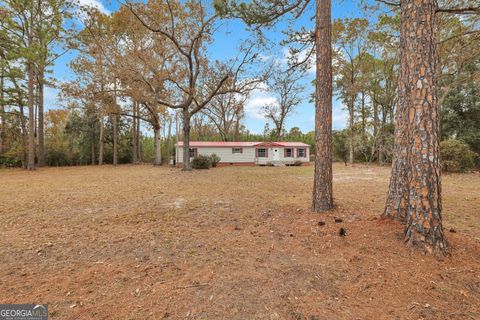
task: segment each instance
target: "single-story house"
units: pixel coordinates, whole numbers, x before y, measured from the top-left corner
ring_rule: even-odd
[[[204,155],[208,156],[215,154],[220,157],[220,161],[219,165],[292,165],[299,162],[304,164],[309,162],[310,152],[309,145],[299,142],[221,142],[199,141],[190,141],[190,160],[199,155]],[[179,141],[176,145],[176,165],[181,166],[183,162],[183,141]]]

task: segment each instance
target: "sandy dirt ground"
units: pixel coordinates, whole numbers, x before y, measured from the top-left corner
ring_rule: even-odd
[[[389,168],[358,165],[349,168],[336,163],[334,167],[334,195],[337,209],[329,214],[315,214],[310,212],[313,167],[230,167],[184,173],[177,169],[148,166],[43,168],[33,172],[18,170],[0,170],[0,303],[49,303],[50,319],[288,319],[303,320],[336,319],[480,319],[480,174],[445,175],[443,179],[445,230],[453,255],[440,260],[403,246],[402,225],[380,219],[388,184]],[[339,236],[339,228],[347,229],[346,237]]]

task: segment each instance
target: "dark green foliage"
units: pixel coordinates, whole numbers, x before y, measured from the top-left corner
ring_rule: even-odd
[[[467,171],[471,169],[475,166],[475,158],[478,156],[472,151],[471,151],[468,145],[458,140],[452,140],[454,139],[441,142],[440,147],[441,158],[441,162],[442,170],[449,172],[463,172]]]
[[[346,164],[348,159],[348,155],[349,151],[348,146],[348,132],[345,128],[345,130],[339,131],[333,131],[333,135],[332,146],[334,160],[343,162]]]
[[[199,155],[193,159],[191,164],[193,169],[209,169],[211,165],[210,158],[211,157],[203,155]]]
[[[22,165],[22,161],[20,158],[16,157],[11,157],[0,156],[0,168],[3,167],[21,167]]]
[[[69,154],[68,154],[66,149],[57,148],[53,148],[48,145],[47,146],[45,156],[45,160],[47,165],[50,166],[66,166],[75,164],[75,158],[72,159]]]
[[[480,153],[480,89],[478,81],[466,81],[451,90],[445,98],[442,107],[442,139],[456,139],[461,140],[468,144],[473,152]],[[476,66],[474,65],[469,66],[470,71],[473,75],[476,69],[478,73],[480,69],[480,64]]]
[[[221,160],[219,156],[215,154],[211,154],[210,157],[210,161],[211,167],[217,167],[217,165],[220,161]]]

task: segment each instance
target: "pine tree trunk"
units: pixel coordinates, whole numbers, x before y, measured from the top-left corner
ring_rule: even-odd
[[[96,134],[92,133],[91,150],[91,165],[95,165],[96,163],[96,158],[95,141],[95,135]]]
[[[190,115],[188,111],[189,110],[183,110],[183,131],[184,135],[183,140],[183,171],[190,171],[191,169],[190,158],[189,154],[190,132]]]
[[[402,4],[401,22],[406,30],[404,34],[405,38],[406,60],[401,62],[407,73],[410,99],[408,106],[409,112],[409,155],[408,164],[410,185],[406,232],[406,239],[411,245],[420,244],[428,250],[438,251],[444,253],[446,249],[446,244],[443,233],[442,217],[441,174],[439,158],[439,119],[437,93],[437,66],[438,60],[436,44],[436,32],[435,13],[437,6],[436,0],[410,0]]]
[[[117,165],[118,163],[118,125],[119,119],[117,101],[117,87],[116,78],[114,81],[114,107],[115,113],[114,113],[112,118],[113,134],[113,165]]]
[[[28,160],[28,134],[26,126],[25,119],[24,107],[25,106],[21,105],[19,106],[20,112],[20,121],[22,136],[22,156],[23,154],[22,161],[22,167],[26,169],[28,165],[27,166]]]
[[[6,126],[5,111],[4,90],[4,72],[3,67],[0,71],[1,72],[0,77],[0,121],[1,125],[0,130],[0,155],[1,155],[5,152],[6,148],[5,143],[6,145]]]
[[[362,112],[361,116],[362,136],[362,150],[364,153],[366,146],[366,118],[367,118],[365,102],[365,94],[362,90],[361,95],[361,112]]]
[[[117,165],[118,163],[118,116],[117,114],[113,114],[112,116],[113,142],[113,165]]]
[[[381,124],[379,130],[378,151],[378,160],[380,165],[383,165],[385,162],[385,137],[386,133],[385,132],[387,117],[386,108],[382,106],[382,119]]]
[[[103,118],[101,115],[99,118],[100,125],[99,126],[99,142],[98,140],[99,147],[98,165],[103,165],[104,151],[104,127]]]
[[[401,49],[399,91],[399,103],[397,115],[397,123],[398,129],[395,138],[399,145],[395,154],[396,158],[392,171],[392,179],[396,178],[403,183],[399,184],[391,181],[389,193],[393,193],[394,206],[392,212],[398,211],[398,202],[401,210],[405,210],[406,225],[405,234],[407,243],[413,246],[419,246],[429,251],[433,251],[443,254],[446,250],[446,244],[443,233],[442,218],[441,183],[441,176],[439,158],[439,122],[437,92],[437,70],[436,33],[435,18],[436,2],[432,0],[406,0],[401,2]],[[386,213],[388,208],[389,202],[387,202]]]
[[[136,111],[136,102],[134,102],[132,106],[132,111],[133,115],[132,120],[132,163],[134,163],[134,164],[138,162],[138,156],[137,151],[138,153],[137,140],[137,134],[136,125],[137,121],[136,116],[137,118]]]
[[[136,136],[137,140],[137,158],[138,162],[142,162],[143,156],[143,152],[142,154],[143,148],[142,142],[141,127],[141,119],[139,118],[140,116],[140,106],[137,102],[137,124],[136,128],[137,132]]]
[[[379,164],[380,164],[379,157],[379,150],[380,138],[381,138],[379,134],[379,118],[378,105],[375,101],[374,98],[372,102],[373,110],[373,132],[374,142],[373,149],[374,155],[376,158]]]
[[[180,160],[178,156],[178,144],[180,140],[180,127],[179,114],[177,109],[175,112],[175,143],[175,165],[177,166]]]
[[[37,99],[38,109],[38,129],[37,133],[38,137],[38,166],[45,166],[45,151],[44,128],[44,77],[45,77],[43,68],[44,67],[40,66],[40,71],[38,77],[38,95]]]
[[[28,155],[27,170],[35,170],[35,118],[34,111],[35,113],[34,96],[34,69],[33,62],[30,57],[27,63],[28,87],[28,98],[29,120],[28,145]],[[31,31],[28,31],[28,45],[31,49],[33,45],[33,36]]]
[[[331,0],[316,0],[316,66],[317,70],[316,83],[316,98],[315,131],[316,140],[315,151],[315,164],[312,207],[313,212],[320,212],[333,209],[332,170],[332,152],[331,148],[332,140],[332,59],[331,36]]]
[[[154,127],[154,147],[155,151],[154,160],[154,165],[156,165],[158,166],[162,164],[161,153],[161,127],[158,123],[156,127]]]
[[[171,151],[171,131],[173,119],[172,119],[170,115],[169,120],[168,130],[167,145],[167,165],[170,165]]]
[[[407,66],[407,43],[406,39],[408,30],[405,27],[407,17],[402,16],[402,25],[400,41],[400,67],[398,79],[398,104],[396,109],[395,118],[394,145],[391,174],[385,209],[383,213],[386,217],[404,222],[406,221],[409,189],[407,173],[408,151],[408,128],[409,124],[408,117],[410,82],[411,81]],[[384,113],[382,116],[385,121],[386,116]],[[386,125],[382,120],[382,126]]]
[[[407,106],[405,105],[405,101],[399,102],[396,113],[396,117],[394,137],[394,145],[392,165],[389,187],[386,204],[384,212],[384,216],[405,222],[407,213],[408,193],[407,160],[408,162],[408,142],[407,138],[408,130],[408,119],[406,119]],[[399,97],[402,96],[403,100],[406,98],[401,90],[404,90],[403,74],[399,74]],[[383,158],[383,149],[381,155]]]
[[[349,163],[352,164],[354,163],[354,105],[355,99],[351,97],[351,100],[349,108]]]

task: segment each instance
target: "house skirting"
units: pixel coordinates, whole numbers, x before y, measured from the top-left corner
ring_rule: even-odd
[[[221,162],[217,164],[217,167],[239,166],[268,166],[265,164],[257,164],[253,162],[237,162],[231,163],[225,162]],[[183,167],[183,163],[177,163],[176,166],[177,168],[181,168]],[[302,162],[301,166],[307,166],[311,164],[308,162]],[[286,164],[284,165],[293,166],[293,164],[292,164]]]

